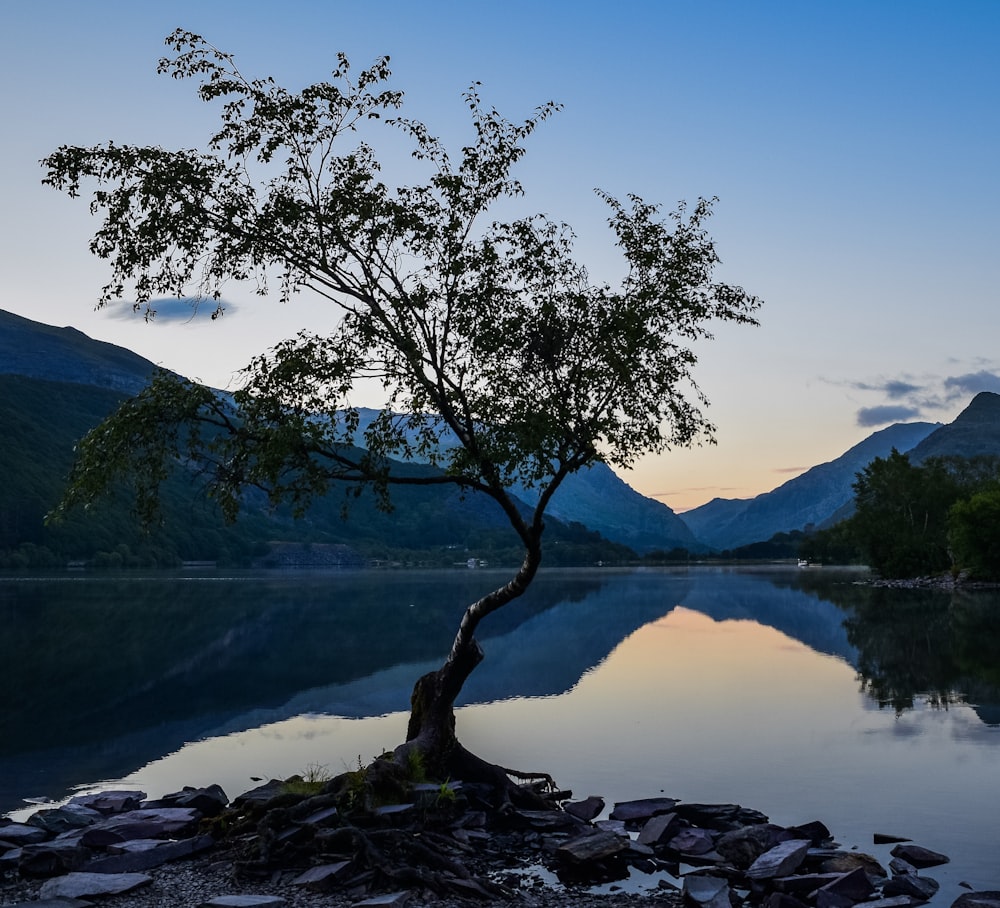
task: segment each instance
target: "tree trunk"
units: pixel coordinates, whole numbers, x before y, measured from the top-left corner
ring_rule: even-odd
[[[436,778],[463,777],[470,782],[469,773],[494,776],[500,769],[479,759],[463,748],[456,737],[454,703],[468,677],[484,658],[484,653],[475,637],[475,631],[482,619],[520,596],[529,586],[540,564],[540,546],[536,544],[528,547],[520,569],[510,582],[483,597],[466,609],[448,657],[440,668],[419,678],[414,687],[406,743],[397,750],[397,757],[403,758],[417,750],[426,773]]]

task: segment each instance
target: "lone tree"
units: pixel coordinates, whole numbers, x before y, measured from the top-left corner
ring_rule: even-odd
[[[707,401],[692,380],[695,342],[709,337],[712,320],[752,324],[759,301],[741,288],[712,280],[719,259],[704,226],[712,204],[704,199],[663,219],[657,207],[631,195],[624,203],[600,191],[625,272],[618,286],[594,283],[573,255],[571,230],[540,215],[496,221],[490,212],[523,192],[511,173],[535,127],[558,109],[548,102],[524,121],[510,121],[484,106],[475,85],[464,95],[474,127],[470,143],[453,156],[422,122],[396,116],[403,94],[388,87],[388,57],[355,74],[342,54],[330,80],[291,93],[270,79],[242,75],[232,57],[190,32],[178,30],[166,39],[172,55],[159,62],[159,72],[197,82],[201,100],[220,103],[220,126],[201,151],[109,144],[89,148],[62,146],[44,160],[44,182],[75,197],[92,180],[91,211],[104,218],[90,245],[112,268],[98,306],[131,294],[148,316],[155,297],[191,295],[219,301],[226,281],[255,281],[262,296],[275,281],[282,301],[303,290],[320,295],[341,312],[336,330],[326,336],[302,332],[249,363],[240,390],[231,396],[165,373],[83,439],[62,508],[89,502],[122,477],[132,480],[140,514],[154,516],[158,485],[173,464],[204,470],[210,492],[232,520],[250,487],[302,509],[337,482],[372,486],[384,502],[393,483],[449,484],[495,500],[524,546],[523,563],[507,583],[467,607],[444,665],[416,681],[406,741],[395,754],[403,762],[417,749],[429,773],[497,778],[500,771],[460,746],[452,706],[465,681],[484,656],[475,636],[481,620],[523,594],[540,568],[545,509],[567,476],[601,461],[624,469],[640,455],[711,438],[712,427],[701,411]],[[366,137],[381,119],[402,131],[425,174],[424,181],[392,188],[381,180],[379,159]],[[386,403],[373,423],[362,427],[350,393],[361,379],[381,383]],[[439,469],[431,474],[394,473],[393,462],[428,461]],[[509,491],[514,483],[534,488],[534,504],[527,509]]]

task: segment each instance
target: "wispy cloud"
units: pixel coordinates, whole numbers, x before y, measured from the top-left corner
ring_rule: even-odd
[[[152,319],[153,324],[171,324],[208,321],[212,319],[220,309],[228,316],[235,312],[238,307],[226,301],[202,300],[191,298],[161,298],[150,301],[149,308],[156,314]],[[143,321],[145,306],[136,311],[131,302],[124,301],[116,306],[109,306],[106,311],[110,317],[120,320],[132,320]]]
[[[881,405],[862,408],[857,411],[856,418],[857,424],[862,427],[874,427],[894,423],[915,420],[922,415],[920,409],[901,405]]]
[[[917,376],[907,374],[845,383],[846,387],[866,395],[874,395],[882,399],[858,408],[856,415],[857,425],[868,428],[921,419],[933,420],[939,418],[942,413],[953,409],[959,403],[982,391],[1000,392],[1000,369],[995,364],[978,359],[974,363],[951,361],[950,366],[973,365],[974,370],[946,376],[928,374]]]
[[[943,384],[951,399],[985,391],[1000,393],[1000,376],[995,372],[983,370],[974,373],[970,373],[945,378]]]

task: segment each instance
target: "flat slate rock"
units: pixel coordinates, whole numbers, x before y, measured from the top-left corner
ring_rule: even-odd
[[[7,908],[91,908],[95,904],[89,901],[69,898],[55,898],[15,903]]]
[[[408,891],[395,892],[377,895],[360,902],[356,902],[354,908],[396,908],[405,904],[409,899],[412,894]]]
[[[42,885],[39,894],[41,899],[60,898],[74,898],[120,894],[151,883],[153,878],[147,874],[132,873],[114,874],[74,872],[61,877],[49,880]]]
[[[156,847],[98,858],[85,866],[88,871],[97,874],[111,874],[134,873],[152,869],[166,863],[210,849],[215,843],[213,837],[206,834],[176,841],[163,841]]]
[[[791,840],[779,844],[765,852],[752,864],[746,872],[747,876],[757,880],[788,876],[793,873],[803,862],[811,844],[808,840]]]
[[[615,834],[603,831],[595,831],[573,839],[562,844],[556,849],[557,856],[579,863],[585,863],[602,860],[619,854],[627,850],[630,844],[629,839]]]
[[[580,801],[567,803],[564,807],[565,811],[575,817],[584,821],[588,821],[592,820],[601,813],[605,806],[605,800],[598,796],[591,796]]]
[[[901,844],[892,849],[891,856],[900,858],[917,868],[926,868],[948,863],[950,858],[942,854],[915,844]]]
[[[283,897],[269,895],[251,895],[242,894],[238,895],[229,895],[216,897],[200,904],[197,908],[277,908],[287,903]]]
[[[609,818],[613,820],[621,820],[627,822],[645,821],[656,815],[672,811],[678,803],[677,799],[669,798],[649,798],[617,803],[611,812]]]
[[[951,908],[1000,908],[1000,891],[979,891],[966,893],[958,897],[952,904]]]
[[[115,814],[138,808],[147,796],[145,792],[138,790],[120,790],[116,791],[106,791],[74,796],[68,802],[67,806],[74,805],[83,806],[97,811],[105,815]]]
[[[729,881],[724,878],[707,875],[691,875],[685,877],[683,883],[683,893],[686,901],[703,908],[731,908]]]

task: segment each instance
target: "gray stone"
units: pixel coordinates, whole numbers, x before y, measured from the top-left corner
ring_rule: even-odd
[[[1000,891],[978,891],[966,893],[960,896],[952,903],[951,908],[1000,908]]]
[[[529,810],[514,810],[511,815],[520,818],[526,825],[532,829],[544,831],[572,829],[581,826],[580,821],[565,812],[556,810],[543,810],[539,811]]]
[[[105,820],[103,828],[112,829],[120,832],[124,829],[145,830],[140,834],[128,834],[126,838],[167,838],[182,837],[193,833],[202,815],[192,808],[165,807],[165,808],[144,808],[120,813]]]
[[[287,785],[283,780],[272,779],[266,783],[239,795],[233,801],[233,806],[238,807],[246,805],[262,805],[287,793]]]
[[[695,825],[720,831],[730,831],[749,825],[754,825],[768,822],[768,817],[762,813],[736,804],[717,804],[685,803],[679,802],[674,809],[681,818]]]
[[[787,828],[788,838],[803,839],[808,839],[814,844],[818,845],[830,839],[832,835],[828,827],[820,821],[816,820],[811,822]]]
[[[729,882],[724,878],[707,875],[691,875],[685,877],[683,883],[683,892],[685,899],[702,908],[731,908]]]
[[[409,899],[412,894],[408,891],[401,891],[399,892],[387,893],[374,896],[363,901],[355,903],[354,908],[397,908],[404,905]]]
[[[315,891],[328,892],[334,888],[337,881],[344,876],[345,872],[350,866],[351,862],[347,860],[310,868],[292,881],[292,885],[305,887]]]
[[[200,904],[197,908],[278,908],[286,903],[285,899],[279,896],[267,895],[239,894],[241,895],[229,895],[216,897]]]
[[[643,844],[654,845],[667,841],[676,834],[680,826],[680,821],[674,812],[655,815],[644,823],[638,837],[638,841]]]
[[[810,842],[806,840],[791,840],[779,844],[765,852],[750,866],[746,872],[749,877],[757,880],[790,875],[801,865],[810,847]]]
[[[39,892],[40,899],[63,898],[75,898],[121,894],[151,883],[153,877],[138,873],[110,874],[79,872],[73,872],[61,877],[49,880],[43,884]]]
[[[806,903],[785,892],[772,892],[762,901],[762,908],[806,908]]]
[[[901,844],[892,849],[891,855],[902,859],[917,868],[926,868],[948,863],[950,859],[947,856],[915,844]]]
[[[16,903],[8,908],[92,908],[94,903],[89,901],[69,898],[57,898],[53,899],[36,900]]]
[[[865,902],[863,908],[912,908],[914,901],[910,896],[896,896],[889,898],[884,898]]]
[[[309,825],[323,825],[327,820],[336,819],[339,815],[339,810],[335,807],[328,807],[314,812],[302,820],[303,823]]]
[[[795,838],[804,839],[808,836],[795,837],[787,830],[775,825],[767,823],[748,826],[722,834],[717,840],[715,846],[720,855],[738,868],[746,870],[760,856],[781,842]]]
[[[895,896],[910,896],[925,902],[936,894],[939,888],[939,883],[934,879],[913,874],[905,874],[894,877],[883,885],[883,894],[888,897]]]
[[[560,845],[556,850],[556,856],[577,863],[584,863],[608,858],[620,854],[629,848],[629,840],[615,834],[597,830],[575,838]]]
[[[845,897],[852,903],[866,900],[876,891],[862,867],[858,867],[854,870],[841,875],[820,887],[818,893],[834,894]]]
[[[66,832],[91,826],[102,819],[103,815],[97,811],[80,805],[67,805],[63,807],[38,811],[27,820],[28,825],[35,826],[53,835],[59,835]]]
[[[155,868],[171,861],[207,850],[214,845],[214,839],[209,835],[201,835],[176,841],[162,841],[154,847],[112,855],[91,861],[86,867],[88,872],[117,874],[138,872]]]
[[[666,845],[671,849],[685,855],[703,855],[713,850],[714,846],[714,837],[710,831],[698,828],[691,827],[680,830]]]
[[[872,856],[862,852],[841,852],[823,853],[819,869],[823,872],[847,873],[861,866],[872,882],[876,883],[887,878],[887,873],[878,861]],[[810,857],[814,856],[810,852]]]
[[[611,820],[621,820],[627,823],[634,822],[643,822],[656,815],[672,811],[678,803],[677,799],[667,798],[649,798],[617,803],[609,815]]]
[[[873,844],[890,844],[911,842],[911,840],[907,838],[883,833],[875,833],[873,836]]]
[[[225,809],[230,801],[221,786],[214,784],[203,788],[197,788],[186,786],[180,791],[166,795],[154,802],[148,803],[146,807],[187,807],[197,809],[204,817],[216,817]]]
[[[815,904],[816,908],[853,908],[855,902],[847,896],[837,893],[820,890],[815,895]]]
[[[840,873],[808,873],[773,878],[772,884],[776,890],[789,893],[811,893],[842,876]]]
[[[913,874],[917,873],[917,868],[900,858],[893,858],[889,863],[890,869],[894,875],[900,875]]]
[[[23,876],[37,878],[50,877],[81,869],[90,856],[89,852],[74,843],[52,841],[24,846],[18,865],[18,870]]]
[[[146,793],[138,790],[107,791],[75,796],[68,801],[66,806],[77,805],[95,810],[104,815],[109,815],[137,809],[146,797]]]
[[[598,796],[591,796],[583,800],[576,802],[567,803],[564,808],[566,812],[579,819],[585,821],[591,821],[603,811],[605,804],[604,799]]]
[[[37,826],[12,822],[5,825],[0,826],[0,840],[15,846],[21,846],[46,841],[49,837],[49,833]]]

